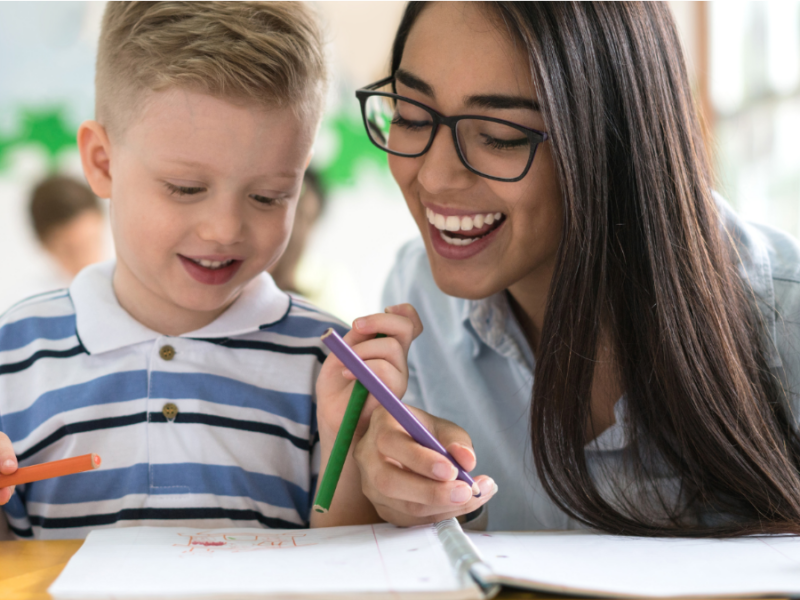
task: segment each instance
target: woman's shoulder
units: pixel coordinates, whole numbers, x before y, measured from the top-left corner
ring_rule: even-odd
[[[731,207],[719,196],[715,194],[718,208],[721,214],[724,228],[734,245],[745,274],[750,281],[767,278],[771,280],[800,284],[800,241],[787,233],[762,224],[747,221],[735,213]]]

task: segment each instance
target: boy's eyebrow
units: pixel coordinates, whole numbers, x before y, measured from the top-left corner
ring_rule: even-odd
[[[501,94],[480,94],[466,97],[464,101],[465,106],[476,108],[501,109],[527,109],[539,112],[540,108],[538,101],[527,97]],[[435,99],[435,94],[431,85],[414,75],[402,69],[398,69],[395,73],[395,79],[407,87]]]
[[[167,164],[171,164],[179,166],[193,167],[199,167],[205,169],[209,169],[209,165],[196,161],[171,158],[163,158],[160,162]],[[269,175],[273,177],[288,179],[295,179],[301,175],[299,173],[291,171],[283,171]]]

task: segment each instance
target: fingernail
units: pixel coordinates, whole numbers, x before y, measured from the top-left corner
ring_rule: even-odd
[[[3,464],[3,470],[7,470],[14,469],[16,465],[16,463],[11,459],[7,459]]]
[[[460,446],[469,452],[472,456],[475,461],[476,458],[475,453],[473,449],[468,446],[461,444],[459,444]]]
[[[472,493],[470,488],[465,485],[460,485],[452,490],[451,495],[451,501],[456,504],[462,504],[467,501],[472,497]]]
[[[441,462],[437,462],[432,468],[433,475],[439,479],[446,480],[454,480],[457,474],[457,471],[453,465],[449,463]]]
[[[394,312],[398,305],[391,305],[393,306],[386,307],[384,310],[385,313],[389,313],[390,314]]]
[[[481,494],[482,496],[487,495],[493,495],[498,489],[497,484],[491,479],[484,479],[479,483]]]
[[[357,318],[353,323],[354,328],[358,330],[360,330],[364,327],[365,323],[365,319],[363,318]]]

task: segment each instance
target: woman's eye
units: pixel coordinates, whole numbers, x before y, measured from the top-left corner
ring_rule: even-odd
[[[482,133],[483,145],[495,149],[501,150],[510,149],[514,149],[529,145],[529,141],[527,137],[517,138],[508,140],[506,139],[496,138]]]
[[[205,191],[205,187],[195,187],[179,186],[172,184],[168,182],[165,182],[165,186],[170,194],[171,195],[180,195],[180,196],[197,194]]]
[[[392,120],[391,125],[399,127],[409,130],[414,131],[420,130],[424,128],[430,127],[432,121],[412,121],[404,118],[396,113]]]

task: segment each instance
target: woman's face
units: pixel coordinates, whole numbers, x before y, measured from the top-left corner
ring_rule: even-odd
[[[423,235],[435,281],[447,295],[478,300],[508,288],[522,304],[528,295],[541,296],[548,290],[562,229],[563,211],[551,154],[551,140],[539,145],[529,172],[522,180],[510,183],[486,179],[469,171],[457,156],[450,128],[441,125],[429,151],[417,159],[389,155],[390,168]],[[422,103],[447,116],[470,114],[495,117],[544,132],[544,122],[539,111],[527,57],[476,4],[442,2],[433,4],[422,12],[409,34],[397,75],[397,93]],[[460,231],[452,231],[455,222],[460,223]]]

